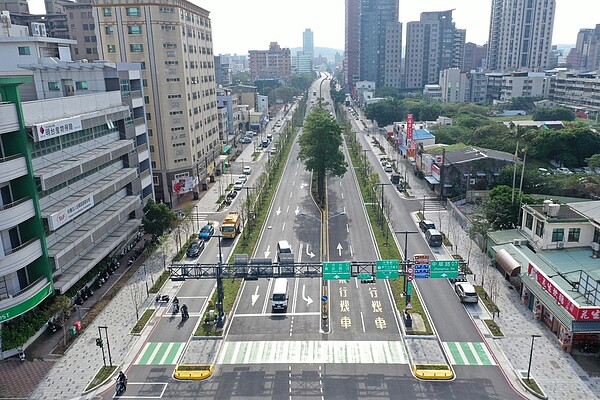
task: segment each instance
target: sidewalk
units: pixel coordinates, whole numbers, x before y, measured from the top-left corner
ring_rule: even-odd
[[[446,249],[452,254],[459,254],[465,259],[474,275],[468,276],[471,283],[481,285],[484,276],[484,286],[490,294],[490,285],[495,286],[494,300],[501,312],[494,318],[505,336],[501,338],[493,338],[482,319],[491,317],[486,311],[480,316],[474,316],[474,322],[508,378],[520,392],[525,392],[517,377],[520,371],[527,371],[531,346],[531,334],[542,335],[535,342],[531,373],[549,399],[583,399],[600,398],[600,377],[589,376],[571,356],[560,348],[552,332],[533,316],[532,312],[520,302],[519,293],[502,277],[501,273],[490,267],[487,257],[468,236],[458,223],[445,211],[427,211],[427,218],[432,220],[442,232],[448,233],[449,239],[453,244],[453,249]],[[417,201],[426,198],[437,197],[429,188],[426,182],[417,178],[412,172],[412,168],[407,160],[402,160],[403,168],[408,168],[411,176],[410,191]],[[383,144],[389,157],[394,158],[395,151],[382,135],[375,136]],[[372,149],[379,151],[368,137]]]

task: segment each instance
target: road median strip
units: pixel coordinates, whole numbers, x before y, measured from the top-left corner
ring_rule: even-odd
[[[449,365],[441,364],[414,364],[413,369],[415,376],[420,379],[427,380],[449,380],[454,378],[453,372]]]

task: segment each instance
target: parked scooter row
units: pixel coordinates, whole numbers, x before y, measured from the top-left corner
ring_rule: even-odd
[[[48,329],[51,333],[55,333],[56,332],[63,327],[61,326],[57,317],[53,317],[47,322],[48,328]]]

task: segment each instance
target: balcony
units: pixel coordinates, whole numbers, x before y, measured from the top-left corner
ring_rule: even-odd
[[[14,227],[23,222],[35,216],[35,210],[33,200],[30,198],[24,198],[14,202],[0,207],[0,231],[7,230]]]
[[[52,285],[46,277],[42,277],[24,289],[13,295],[8,296],[2,295],[0,298],[0,323],[5,322],[18,316],[32,309],[41,303],[42,301],[53,293]]]
[[[13,103],[4,102],[0,102],[0,134],[11,132],[19,130],[19,123],[16,105]]]
[[[21,155],[16,155],[4,158],[0,158],[0,182],[8,182],[14,179],[27,175],[28,173],[25,156]]]
[[[35,238],[21,245],[9,250],[4,258],[0,260],[0,276],[11,274],[25,267],[43,255],[40,239]]]

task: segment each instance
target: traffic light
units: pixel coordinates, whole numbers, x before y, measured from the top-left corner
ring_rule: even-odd
[[[102,348],[103,346],[103,342],[101,338],[96,338],[96,344],[97,346]]]

